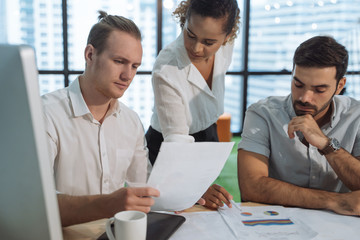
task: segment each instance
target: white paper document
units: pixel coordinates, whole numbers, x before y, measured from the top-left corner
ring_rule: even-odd
[[[203,212],[182,213],[180,214],[186,217],[186,222],[177,230],[171,238],[171,240],[203,239],[222,240],[236,240],[240,239],[253,240],[310,240],[318,235],[309,225],[305,224],[301,221],[292,217],[291,213],[288,209],[281,206],[240,207],[238,203],[231,208],[224,206],[217,211]]]
[[[160,149],[159,153],[148,180],[147,185],[155,188],[160,191],[160,197],[155,198],[155,203],[150,210],[154,211],[180,211],[188,208],[194,205],[213,182],[219,175],[230,153],[234,143],[232,142],[205,142],[185,143],[163,142]]]
[[[358,240],[360,235],[360,221],[358,216],[348,216],[340,215],[330,211],[295,208],[287,208],[280,206],[242,206],[240,210],[240,204],[236,203],[231,209],[225,206],[216,211],[202,212],[181,213],[186,219],[185,223],[171,236],[170,240],[186,240],[190,239],[205,240],[236,240],[240,239],[253,240],[310,240]]]
[[[172,240],[230,240],[247,239],[245,238],[238,238],[234,237],[233,233],[224,221],[221,216],[217,211],[211,211],[207,212],[206,211],[202,212],[195,212],[189,213],[185,212],[180,214],[185,217],[186,221],[180,227],[170,238]]]
[[[319,233],[313,240],[360,240],[360,218],[357,216],[350,216],[340,215],[330,211],[322,210],[316,210],[296,208],[290,208],[290,213],[293,218],[301,220],[311,227]]]

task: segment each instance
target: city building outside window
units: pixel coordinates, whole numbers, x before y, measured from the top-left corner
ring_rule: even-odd
[[[139,114],[146,130],[149,126],[153,105],[153,95],[151,83],[151,70],[159,51],[177,37],[181,30],[172,13],[181,0],[55,0],[51,1],[31,0],[0,0],[0,43],[25,44],[33,46],[37,54],[37,63],[39,71],[39,84],[41,95],[69,85],[84,69],[83,49],[86,45],[86,38],[91,26],[97,21],[98,10],[104,10],[111,14],[122,15],[131,19],[138,25],[143,35],[143,62],[131,86],[121,100]],[[346,46],[349,52],[349,64],[345,94],[360,100],[360,5],[357,0],[238,0],[241,13],[241,24],[239,36],[236,42],[231,66],[226,77],[225,112],[231,114],[231,129],[236,135],[241,132],[244,112],[249,105],[270,95],[288,95],[290,90],[292,59],[295,48],[303,41],[315,35],[330,35]],[[64,8],[67,14],[62,14]]]

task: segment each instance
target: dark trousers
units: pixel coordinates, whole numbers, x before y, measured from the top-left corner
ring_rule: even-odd
[[[145,135],[147,143],[147,146],[149,150],[149,158],[152,165],[154,165],[156,159],[162,142],[164,141],[164,139],[161,133],[157,131],[150,126],[148,130]],[[217,127],[216,122],[206,129],[196,133],[195,134],[189,134],[195,138],[195,142],[218,142]]]

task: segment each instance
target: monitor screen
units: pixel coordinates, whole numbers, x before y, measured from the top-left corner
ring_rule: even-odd
[[[28,46],[20,45],[0,45],[0,110],[1,114],[0,121],[0,188],[1,192],[0,199],[0,239],[62,239],[61,227],[54,182],[50,165],[48,148],[46,140],[38,82],[38,74],[36,66],[34,50]]]

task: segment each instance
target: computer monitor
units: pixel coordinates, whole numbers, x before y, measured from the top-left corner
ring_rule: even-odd
[[[47,145],[38,84],[38,74],[36,66],[34,50],[30,46],[0,45],[0,164],[0,239],[62,239],[61,227],[58,207]]]

